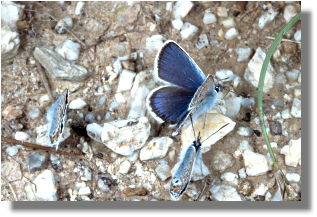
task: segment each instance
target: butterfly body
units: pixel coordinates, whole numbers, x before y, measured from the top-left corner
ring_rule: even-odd
[[[59,144],[61,140],[66,124],[67,116],[67,112],[68,100],[69,92],[67,88],[57,100],[52,104],[48,110],[47,115],[48,126],[49,136],[51,143],[54,146],[58,149]]]
[[[171,181],[170,189],[170,193],[173,200],[177,200],[180,198],[187,188],[192,176],[193,168],[195,164],[196,160],[200,155],[201,145],[200,138],[198,137],[186,150],[176,171]]]

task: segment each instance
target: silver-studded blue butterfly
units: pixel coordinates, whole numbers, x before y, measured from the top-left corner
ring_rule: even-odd
[[[176,124],[176,131],[172,134],[177,135],[179,130],[183,125],[190,115],[192,115],[194,119],[213,106],[217,98],[218,93],[222,86],[214,84],[213,76],[209,75],[206,77],[200,68],[194,61],[176,42],[169,40],[162,47],[158,53],[155,62],[154,70],[157,77],[165,85],[157,88],[151,91],[147,98],[147,106],[149,111],[156,120],[160,122],[168,121],[172,123]]]

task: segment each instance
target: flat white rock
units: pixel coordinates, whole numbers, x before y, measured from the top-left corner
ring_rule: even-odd
[[[173,13],[175,18],[183,18],[187,15],[194,5],[192,2],[188,1],[177,1],[174,7],[174,9]]]
[[[165,157],[168,150],[171,144],[172,145],[173,144],[173,140],[171,138],[167,137],[156,137],[149,141],[146,146],[143,147],[140,152],[140,160],[142,160],[142,161]]]
[[[66,40],[62,45],[57,47],[55,50],[58,53],[66,59],[72,61],[77,60],[79,58],[80,50],[80,44],[78,43],[76,43],[70,40]]]
[[[80,109],[84,108],[87,104],[82,98],[77,98],[73,100],[72,100],[69,105],[68,108],[71,109]]]
[[[150,130],[151,126],[147,118],[146,117],[142,117],[138,119],[118,120],[107,123],[104,123],[103,127],[95,123],[89,124],[86,127],[88,135],[93,139],[104,144],[107,147],[116,153],[121,155],[128,156],[132,155],[135,150],[142,148],[145,144],[150,134]]]
[[[256,176],[264,174],[270,170],[271,170],[271,166],[266,156],[258,153],[256,153],[250,150],[245,150],[242,155],[243,155],[244,164],[246,169],[246,172],[248,176]]]
[[[130,90],[132,88],[134,77],[135,79],[136,73],[134,72],[129,70],[123,69],[120,75],[117,91],[117,92],[121,92]]]
[[[57,201],[57,188],[56,183],[53,172],[50,170],[45,170],[39,174],[33,181],[36,187],[35,188],[35,194],[36,200],[43,201]]]
[[[210,190],[211,193],[214,199],[218,201],[242,201],[241,197],[238,193],[235,187],[232,186],[224,183],[223,184],[217,185],[212,186]]]
[[[199,29],[194,25],[188,22],[185,22],[181,29],[181,32],[180,32],[182,40],[189,40],[191,39],[197,34]]]

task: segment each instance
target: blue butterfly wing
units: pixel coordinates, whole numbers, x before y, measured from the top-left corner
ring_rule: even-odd
[[[158,55],[156,59],[155,66],[155,70],[157,70],[158,77],[163,80],[183,88],[194,91],[205,81],[206,77],[202,71],[199,67],[185,51],[173,41],[167,41],[163,46]]]
[[[188,107],[194,94],[194,92],[186,89],[173,86],[165,86],[155,90],[149,98],[149,104],[153,112],[164,121],[170,121],[176,123],[183,119],[183,117],[187,115],[188,111]]]

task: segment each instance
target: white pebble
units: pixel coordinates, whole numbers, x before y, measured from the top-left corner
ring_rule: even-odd
[[[134,79],[136,75],[137,74],[132,71],[124,69],[121,73],[118,85],[117,92],[121,92],[130,90],[132,87]]]
[[[287,5],[284,10],[284,18],[286,22],[289,22],[297,13],[296,8],[292,5]]]
[[[157,158],[161,158],[165,157],[168,150],[171,144],[173,144],[173,140],[171,138],[167,137],[156,137],[151,140],[141,149],[140,154],[140,160],[145,161],[145,160],[149,160]]]
[[[167,179],[171,176],[171,170],[170,166],[166,163],[162,164],[161,164],[157,167],[156,167],[155,171],[158,176],[159,177],[161,181],[165,181]]]
[[[300,175],[296,173],[287,173],[286,176],[287,180],[291,182],[299,182],[300,180]]]
[[[301,118],[301,100],[300,100],[296,98],[294,98],[291,110],[291,114],[296,118]]]
[[[227,173],[223,173],[220,178],[224,181],[231,183],[229,184],[237,185],[238,183],[238,175],[231,172],[225,172]]]
[[[301,30],[297,30],[299,31],[296,31],[294,35],[294,39],[297,41],[301,41]]]
[[[117,102],[120,104],[122,104],[126,102],[126,100],[122,93],[116,93],[115,96],[116,103]]]
[[[12,157],[13,156],[17,154],[18,152],[18,147],[16,146],[10,146],[6,148],[5,151],[8,155]]]
[[[215,200],[220,201],[241,201],[241,198],[236,189],[236,188],[230,185],[226,184],[223,183],[223,184],[213,186],[210,190],[210,191],[212,195]]]
[[[300,71],[296,69],[294,69],[292,70],[287,72],[286,74],[289,81],[296,81],[298,78],[298,74],[299,76]]]
[[[270,170],[271,170],[271,165],[270,167],[269,162],[266,156],[249,150],[245,150],[243,154],[244,163],[246,170],[246,174],[247,172],[248,176],[256,176],[264,174]]]
[[[172,25],[175,29],[180,30],[181,30],[181,29],[183,25],[183,21],[179,18],[177,19],[176,19],[172,21]]]
[[[192,2],[188,1],[177,1],[174,7],[174,11],[173,13],[175,18],[183,18],[187,15],[194,5]]]
[[[266,12],[262,15],[261,16],[259,19],[258,26],[261,30],[262,29],[266,26],[267,23],[272,22],[277,15],[278,15],[278,11],[271,7],[272,8],[269,8],[267,12]]]
[[[208,39],[207,34],[202,34],[199,36],[199,40],[198,41],[195,45],[198,49],[202,49],[203,48],[208,47],[209,43]]]
[[[80,1],[80,2],[77,3],[75,10],[75,15],[81,15],[82,10],[85,4],[85,3]]]
[[[24,12],[23,10],[25,6],[23,5],[17,4],[13,2],[9,1],[3,1],[1,4],[1,27],[5,25],[9,25],[12,30],[16,30],[16,22],[22,18]]]
[[[228,12],[226,8],[224,7],[218,7],[217,10],[217,15],[220,17],[227,17],[228,16]]]
[[[286,110],[283,110],[281,114],[283,119],[287,119],[291,118],[291,115],[289,109],[284,109]]]
[[[217,70],[215,74],[218,79],[222,81],[230,81],[234,79],[235,77],[234,73],[230,70],[226,69],[220,69],[222,70]]]
[[[131,163],[127,160],[123,161],[120,165],[119,170],[118,172],[122,174],[127,174],[131,166]]]
[[[238,131],[236,132],[241,136],[251,136],[253,134],[253,130],[251,128],[247,127],[241,127],[243,126],[239,127]]]
[[[240,180],[241,179],[245,179],[247,176],[245,168],[242,168],[238,170]]]
[[[70,40],[66,40],[62,45],[57,47],[55,50],[57,52],[66,59],[72,61],[77,60],[79,58],[80,50],[80,44],[74,42]]]
[[[41,112],[40,112],[39,108],[34,108],[30,110],[28,114],[31,119],[37,119],[40,115]]]
[[[80,109],[84,108],[87,104],[82,98],[78,98],[76,99],[71,101],[69,105],[69,109]]]
[[[222,21],[221,24],[226,28],[230,28],[234,26],[235,24],[235,22],[233,18],[229,18],[227,19]]]
[[[286,165],[290,166],[295,167],[299,164],[301,164],[301,138],[300,138],[296,140],[291,140],[288,145],[286,145],[281,149],[280,153],[284,155],[285,155],[285,161]]]
[[[72,17],[68,16],[66,16],[66,17],[58,21],[55,27],[55,31],[60,34],[64,34],[67,30],[66,29],[70,30],[72,28],[73,24],[73,22]]]
[[[24,132],[18,131],[15,133],[15,139],[21,141],[27,141],[30,137],[30,135]]]
[[[161,35],[152,35],[151,37],[146,39],[146,49],[149,50],[158,50],[163,46],[165,39],[165,37]]]
[[[35,194],[37,200],[44,201],[57,201],[57,187],[53,172],[49,170],[45,170],[37,176],[33,181],[36,187]]]
[[[235,51],[237,55],[237,60],[238,62],[242,62],[248,60],[249,56],[250,57],[252,49],[250,48],[236,48]]]
[[[238,36],[238,32],[236,28],[231,28],[225,33],[225,37],[227,40],[231,40],[237,37]]]
[[[186,21],[182,27],[181,32],[180,32],[182,40],[188,40],[195,36],[199,29],[194,25],[190,23],[187,22]]]
[[[78,195],[83,196],[87,196],[91,194],[91,191],[89,187],[87,186],[79,188],[78,193]]]
[[[166,5],[166,9],[165,7],[166,11],[171,11],[173,6],[173,2],[167,2]]]
[[[211,24],[217,22],[217,20],[216,16],[212,13],[211,13],[207,10],[206,9],[203,19],[203,23],[206,25]]]

